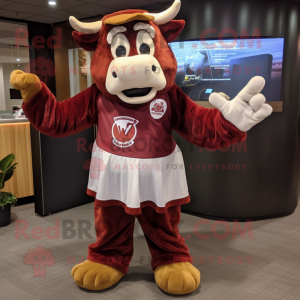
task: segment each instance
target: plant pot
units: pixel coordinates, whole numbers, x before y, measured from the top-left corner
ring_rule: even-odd
[[[9,225],[11,222],[11,206],[12,205],[8,204],[4,206],[4,208],[3,210],[0,206],[0,227],[3,227]]]

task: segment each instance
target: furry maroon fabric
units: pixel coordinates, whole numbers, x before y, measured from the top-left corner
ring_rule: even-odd
[[[185,25],[185,21],[183,20],[171,20],[171,21],[163,25],[160,25],[159,27],[162,34],[168,43],[169,43],[175,40],[179,35],[183,29]]]
[[[62,102],[57,102],[55,96],[50,91],[46,85],[42,81],[42,90],[27,103],[23,103],[22,107],[31,124],[39,131],[44,134],[54,137],[63,137],[75,134],[97,124],[97,111],[96,102],[100,93],[96,86],[94,85],[82,92],[69,99]]]
[[[126,274],[133,254],[133,235],[135,223],[135,217],[127,214],[122,207],[116,206],[102,207],[98,205],[100,201],[96,200],[94,207],[95,221],[97,241],[89,245],[88,259],[92,261],[104,264],[115,268]],[[176,262],[192,262],[187,246],[185,244],[184,238],[180,236],[178,226],[180,219],[180,206],[174,206],[167,209],[166,213],[162,214],[158,214],[150,207],[146,207],[142,209],[142,215],[136,216],[142,228],[148,244],[152,258],[151,265],[153,270],[160,265],[164,265]],[[145,257],[145,262],[147,261],[147,257]]]
[[[74,31],[73,30],[72,35],[76,43],[85,50],[88,51],[93,51],[96,49],[98,41],[99,36],[99,32],[94,34],[88,34],[80,33],[76,31]]]
[[[235,143],[245,140],[247,135],[246,132],[242,132],[224,118],[219,110],[215,108],[213,109],[205,108],[192,101],[175,83],[172,88],[168,93],[170,98],[173,103],[172,108],[172,124],[174,129],[189,142],[198,146],[210,149],[214,149],[223,148]]]

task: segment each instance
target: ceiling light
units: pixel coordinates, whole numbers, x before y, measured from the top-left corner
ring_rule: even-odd
[[[51,5],[56,5],[56,1],[49,1],[48,4]]]
[[[20,61],[20,58],[15,59],[18,61]]]

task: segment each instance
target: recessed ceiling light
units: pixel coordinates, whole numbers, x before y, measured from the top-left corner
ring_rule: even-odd
[[[51,5],[56,5],[56,1],[49,1],[48,4]]]
[[[20,61],[20,58],[15,59],[18,61]]]

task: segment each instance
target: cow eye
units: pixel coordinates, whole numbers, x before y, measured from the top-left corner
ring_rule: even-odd
[[[140,54],[150,54],[150,48],[148,44],[144,43],[141,45],[139,51],[140,49]]]
[[[127,38],[124,34],[120,33],[115,36],[114,37],[111,46],[111,52],[114,58],[125,57],[127,57],[129,54],[130,50],[130,46],[129,42]]]
[[[155,49],[154,42],[152,38],[148,32],[144,30],[140,30],[137,35],[137,49],[139,54],[143,55],[147,54],[150,55],[154,55]]]
[[[117,47],[116,50],[116,56],[119,57],[125,57],[126,55],[126,48],[123,46],[121,45]]]

